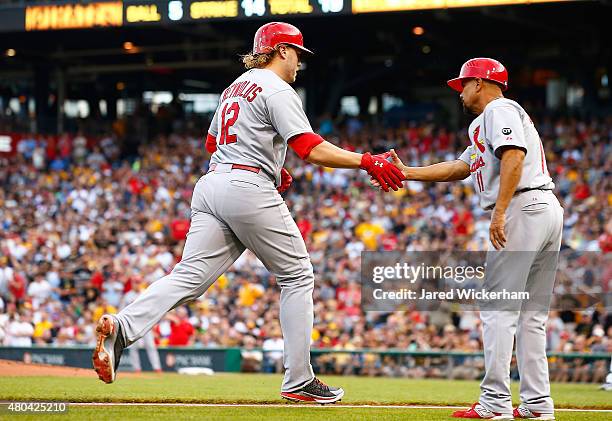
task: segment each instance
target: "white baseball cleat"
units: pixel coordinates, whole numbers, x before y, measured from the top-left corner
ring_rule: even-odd
[[[550,414],[540,413],[532,411],[522,404],[513,410],[513,414],[515,419],[524,419],[535,420],[550,421],[555,420],[554,414]]]
[[[491,411],[483,406],[479,402],[475,403],[468,409],[456,411],[451,416],[455,418],[478,419],[503,420],[512,420],[514,419],[513,415],[509,414],[504,414],[496,412]]]

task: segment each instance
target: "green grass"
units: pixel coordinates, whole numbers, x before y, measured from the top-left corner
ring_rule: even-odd
[[[246,374],[234,374],[222,373],[211,376],[184,376],[176,374],[167,374],[159,376],[144,375],[140,378],[118,376],[116,383],[107,385],[94,378],[76,377],[0,377],[0,400],[18,400],[41,399],[80,402],[197,402],[224,403],[282,403],[279,394],[282,377],[278,375]],[[477,399],[479,392],[478,382],[438,380],[418,380],[410,379],[322,376],[323,380],[332,385],[342,386],[347,391],[342,403],[353,404],[416,404],[439,405],[469,405]],[[557,407],[612,409],[612,394],[597,389],[597,385],[583,384],[552,384],[552,395]],[[518,385],[513,383],[513,396],[518,399]]]
[[[0,401],[52,400],[70,402],[132,402],[253,403],[262,404],[261,407],[157,407],[148,406],[112,407],[71,407],[67,415],[51,415],[44,418],[68,420],[86,419],[109,420],[165,418],[184,419],[282,419],[351,420],[382,419],[449,420],[450,409],[380,408],[305,407],[287,403],[287,407],[264,407],[265,403],[284,404],[278,395],[282,377],[278,375],[240,374],[221,373],[213,376],[183,376],[175,374],[156,375],[144,375],[140,378],[119,376],[117,381],[110,385],[103,384],[95,378],[73,377],[0,377]],[[463,381],[427,380],[324,376],[323,380],[331,384],[342,386],[347,391],[342,404],[384,404],[469,405],[477,399],[479,391],[477,382]],[[589,408],[612,409],[612,394],[597,389],[597,385],[571,384],[552,384],[552,395],[558,408]],[[557,420],[611,420],[611,413],[597,413],[559,412]],[[18,415],[19,420],[41,419],[40,415],[36,416]],[[513,395],[518,398],[517,384],[513,384]]]

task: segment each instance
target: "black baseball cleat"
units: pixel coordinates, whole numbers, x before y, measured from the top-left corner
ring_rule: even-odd
[[[123,350],[125,346],[123,337],[119,323],[111,315],[105,314],[99,320],[96,328],[97,338],[96,346],[93,353],[92,359],[94,368],[100,380],[106,383],[112,383],[116,377],[116,373]]]
[[[281,397],[294,402],[312,402],[322,404],[334,403],[340,401],[344,395],[344,390],[341,388],[332,387],[327,385],[315,377],[309,384],[301,388],[291,392],[281,392]]]

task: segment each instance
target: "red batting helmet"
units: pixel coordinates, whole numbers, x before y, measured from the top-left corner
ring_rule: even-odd
[[[470,78],[479,78],[495,82],[501,85],[503,91],[507,90],[508,86],[508,73],[506,69],[499,61],[489,58],[473,58],[464,63],[462,66],[458,77],[450,80],[447,82],[448,86],[458,92],[463,92],[462,81]]]
[[[313,52],[304,47],[303,36],[298,28],[290,24],[282,22],[271,22],[260,27],[255,34],[253,48],[253,54],[267,53],[271,52],[280,44],[286,44],[308,53],[313,54]]]

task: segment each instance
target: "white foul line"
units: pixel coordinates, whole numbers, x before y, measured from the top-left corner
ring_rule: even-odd
[[[423,405],[367,405],[334,404],[328,405],[302,404],[259,404],[205,403],[168,403],[152,402],[150,403],[142,402],[70,402],[69,405],[74,406],[149,406],[172,407],[236,407],[259,408],[271,407],[278,408],[367,408],[394,409],[447,409],[452,410],[465,408],[465,406],[445,406]],[[602,413],[612,413],[612,409],[596,409],[566,408],[557,408],[555,412],[579,412]]]

